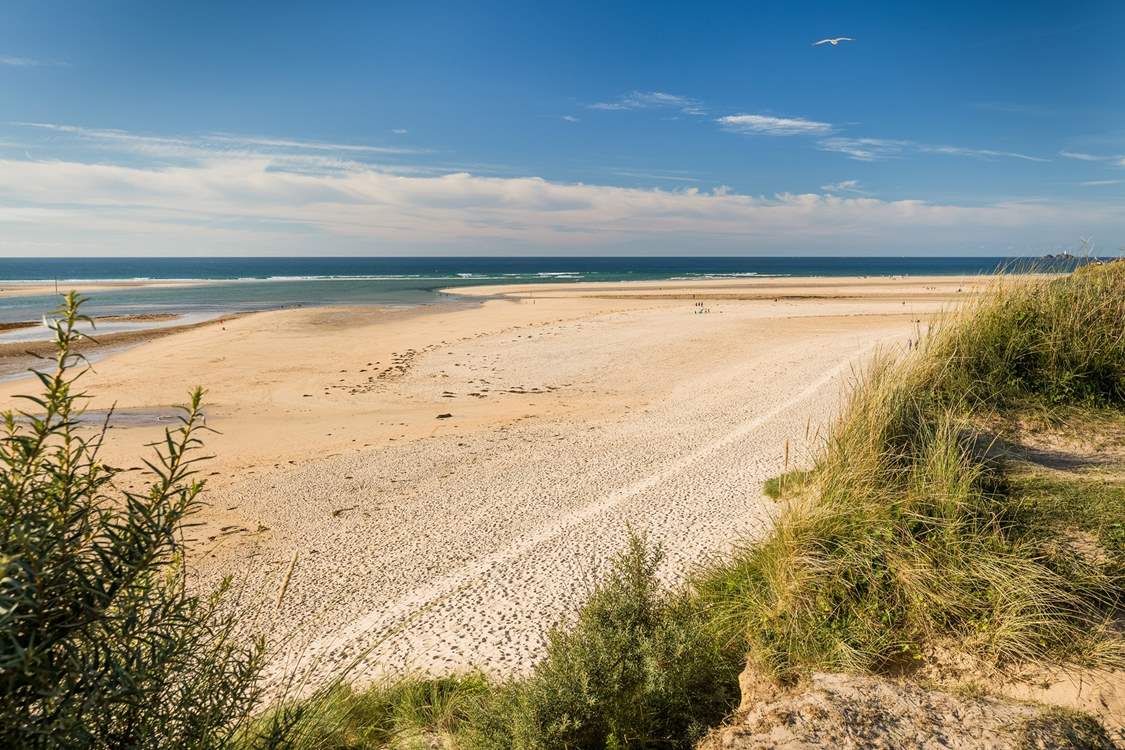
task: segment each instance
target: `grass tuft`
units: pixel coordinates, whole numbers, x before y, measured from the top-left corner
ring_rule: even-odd
[[[947,396],[963,394],[974,407],[1034,406],[1038,408],[1072,405],[1120,407],[1125,404],[1125,275],[1125,262],[1084,266],[1068,276],[1030,283],[1012,283],[998,280],[992,289],[964,310],[943,319],[928,340],[924,359],[931,371],[926,375],[930,385],[944,391]]]
[[[274,713],[289,715],[285,747],[333,750],[363,750],[369,748],[435,748],[456,747],[455,738],[469,717],[469,712],[480,698],[493,688],[486,677],[477,672],[463,675],[432,677],[409,675],[378,683],[359,691],[344,684],[337,685],[312,699],[275,708]]]

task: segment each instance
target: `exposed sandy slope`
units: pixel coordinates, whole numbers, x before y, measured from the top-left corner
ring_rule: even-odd
[[[765,687],[743,694],[743,706],[727,726],[717,729],[700,745],[700,750],[802,750],[850,748],[877,750],[1026,750],[1030,748],[1082,748],[1086,750],[1111,750],[1116,747],[1109,734],[1092,721],[1077,715],[1048,709],[1043,706],[963,693],[957,694],[901,680],[824,673],[812,675],[806,683],[790,690]]]
[[[369,659],[385,668],[447,669],[475,665],[503,674],[527,668],[540,652],[544,632],[578,605],[631,524],[666,547],[668,579],[769,523],[770,504],[760,494],[761,481],[781,470],[787,440],[795,457],[830,415],[846,374],[878,345],[902,345],[925,315],[966,293],[970,279],[919,279],[867,282],[790,282],[782,295],[777,280],[700,285],[647,285],[641,299],[632,285],[485,290],[510,296],[414,314],[367,310],[298,310],[254,315],[169,336],[105,358],[87,383],[102,407],[116,400],[139,426],[113,429],[108,454],[127,464],[159,430],[151,418],[195,383],[207,384],[209,424],[222,433],[210,437],[213,506],[203,517],[195,561],[207,579],[229,572],[251,583],[263,623],[319,669],[332,670],[381,640]],[[294,554],[298,557],[283,603],[276,607],[277,593]],[[26,382],[1,384],[0,403],[26,387]],[[719,288],[758,300],[709,300]]]

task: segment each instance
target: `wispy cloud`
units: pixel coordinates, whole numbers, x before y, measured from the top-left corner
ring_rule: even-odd
[[[1063,150],[1058,153],[1063,157],[1076,160],[1092,162],[1103,161],[1113,158],[1111,157],[1099,156],[1086,153]]]
[[[1070,159],[1088,162],[1095,162],[1112,163],[1118,166],[1125,166],[1125,156],[1119,155],[1101,155],[1063,150],[1059,152],[1060,156]]]
[[[1108,186],[1112,185],[1125,184],[1125,180],[1121,179],[1108,179],[1106,180],[1094,180],[1079,182],[1078,185],[1090,187],[1097,186]]]
[[[827,193],[850,193],[862,195],[869,195],[870,193],[860,187],[860,181],[855,179],[849,179],[821,186],[821,190]]]
[[[71,135],[90,140],[123,143],[192,147],[204,148],[208,146],[255,147],[270,149],[287,149],[352,153],[395,154],[418,153],[416,149],[337,143],[316,141],[234,135],[226,133],[215,133],[192,137],[170,137],[139,134],[117,129],[102,129],[50,123],[30,122],[12,122],[13,125]]]
[[[34,67],[40,65],[39,61],[30,58],[7,56],[0,56],[0,65],[3,65],[15,67]]]
[[[397,135],[403,135],[408,133],[408,130],[404,128],[395,128],[390,132]]]
[[[693,177],[680,173],[654,172],[622,170],[612,170],[607,173],[619,176],[649,180],[664,181],[698,183],[702,181],[698,178]]]
[[[947,155],[986,159],[1006,158],[1036,162],[1048,162],[1045,158],[1009,151],[929,144],[908,140],[868,138],[833,137],[819,141],[818,145],[822,150],[846,154],[850,158],[861,161],[877,161],[902,157],[912,153]]]
[[[561,119],[567,122],[576,123],[580,121],[580,118],[572,115],[561,115]]]
[[[648,92],[634,91],[622,95],[611,101],[595,103],[588,106],[592,109],[614,111],[629,110],[656,109],[674,109],[688,115],[701,116],[707,114],[700,102],[693,98],[656,91]]]
[[[717,122],[726,130],[749,135],[789,136],[804,135],[825,135],[832,132],[834,128],[831,124],[798,117],[782,117],[754,114],[738,114],[718,118]]]
[[[53,67],[66,66],[66,63],[59,61],[52,61],[16,56],[0,55],[0,65],[14,67],[21,67],[25,68],[36,67]]]
[[[869,138],[834,137],[820,140],[817,144],[821,150],[846,154],[853,159],[861,161],[874,161],[900,157],[910,142],[901,140]]]
[[[384,163],[388,160],[427,152],[421,149],[336,143],[310,140],[248,136],[225,133],[214,133],[195,136],[159,136],[115,129],[93,128],[51,123],[17,122],[12,124],[35,130],[44,131],[107,151],[129,153],[140,159],[160,159],[171,163],[194,164],[217,159],[255,159],[267,161],[272,167],[313,173],[370,169],[373,165],[372,160],[383,161],[382,167],[388,171],[414,173],[429,171],[443,173],[452,170],[397,163]]]
[[[1009,102],[977,102],[972,105],[981,110],[1003,113],[1013,114],[1041,116],[1051,114],[1050,110],[1038,105]]]
[[[411,153],[419,153],[414,149],[405,149],[397,147],[389,147],[288,139],[253,137],[225,134],[213,134],[204,138],[215,143],[226,143],[242,146],[257,146],[262,147],[352,153],[396,154]]]
[[[1036,162],[1048,162],[1050,159],[1015,152],[987,149],[970,148],[944,145],[914,144],[917,149],[924,153],[940,154],[981,158],[1008,158]]]

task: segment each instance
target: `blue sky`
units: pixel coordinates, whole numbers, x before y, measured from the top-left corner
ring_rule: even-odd
[[[635,254],[1005,254],[1055,251],[1090,236],[1104,253],[1125,244],[1125,4],[1120,2],[872,3],[462,3],[55,2],[7,0],[0,16],[0,255]],[[855,38],[837,46],[812,44],[837,35]]]

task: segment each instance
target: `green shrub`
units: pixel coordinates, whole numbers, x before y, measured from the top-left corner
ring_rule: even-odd
[[[219,593],[202,599],[187,592],[181,535],[185,521],[199,507],[202,483],[193,477],[201,427],[200,390],[194,392],[177,429],[169,430],[148,465],[153,480],[145,492],[122,491],[114,483],[119,471],[103,463],[98,454],[104,432],[79,426],[85,396],[78,388],[81,359],[72,352],[80,336],[79,297],[68,294],[53,327],[57,352],[53,373],[37,373],[44,395],[29,398],[29,411],[4,414],[4,432],[0,440],[0,746],[15,748],[223,748],[251,712],[260,694],[256,685],[263,652],[262,644],[237,638],[235,622],[218,611]]]
[[[738,701],[737,675],[743,662],[741,650],[724,649],[693,600],[663,591],[654,575],[661,556],[632,534],[627,549],[615,562],[609,578],[598,586],[572,628],[554,630],[549,636],[547,654],[528,678],[503,685],[482,704],[468,736],[470,746],[497,748],[622,748],[691,747],[707,728],[722,719]]]

